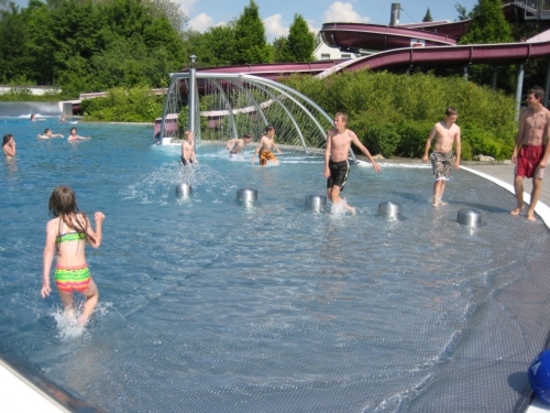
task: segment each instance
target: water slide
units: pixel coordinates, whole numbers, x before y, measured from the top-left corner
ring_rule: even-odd
[[[197,69],[202,72],[243,73],[274,79],[286,76],[293,73],[309,74],[324,77],[340,71],[351,71],[368,68],[374,70],[393,68],[407,68],[413,65],[436,66],[446,65],[493,64],[497,65],[523,63],[529,60],[550,56],[550,31],[545,32],[523,42],[494,44],[457,45],[458,40],[468,31],[469,20],[454,22],[447,21],[401,25],[397,26],[353,23],[327,23],[322,26],[321,35],[326,44],[345,50],[374,50],[378,51],[355,59],[343,61],[321,61],[310,63],[262,64],[205,68]],[[550,10],[535,8],[540,2],[535,1],[512,2],[503,6],[503,11],[507,19],[515,21],[550,19]]]

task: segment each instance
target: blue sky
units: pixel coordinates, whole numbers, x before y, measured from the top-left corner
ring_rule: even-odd
[[[390,20],[391,8],[391,3],[400,3],[402,10],[400,14],[400,23],[409,23],[421,21],[429,7],[433,20],[456,20],[458,15],[454,5],[460,3],[469,11],[477,4],[477,0],[400,0],[345,0],[340,1],[328,0],[256,0],[260,10],[260,14],[266,28],[266,35],[270,41],[277,37],[288,34],[288,29],[293,20],[294,14],[301,14],[313,30],[318,31],[324,22],[344,21],[349,22],[368,22],[378,24],[388,24]],[[250,0],[176,0],[175,3],[179,4],[190,18],[190,26],[196,30],[203,31],[210,26],[222,24],[238,17]]]
[[[433,20],[456,20],[458,15],[455,8],[455,4],[460,3],[470,12],[478,0],[400,0],[345,0],[340,1],[328,0],[256,0],[260,10],[260,14],[266,28],[266,34],[269,42],[278,36],[287,35],[295,13],[301,14],[308,23],[313,31],[318,31],[324,22],[366,22],[378,24],[388,24],[390,20],[391,3],[401,3],[400,23],[407,23],[420,22],[429,7]],[[173,0],[190,18],[189,27],[202,32],[209,27],[225,23],[239,17],[245,6],[249,4],[249,0]],[[16,5],[27,6],[28,0],[15,0]]]

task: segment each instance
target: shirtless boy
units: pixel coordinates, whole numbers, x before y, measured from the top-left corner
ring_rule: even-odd
[[[337,112],[334,118],[334,128],[328,131],[325,155],[325,166],[324,175],[327,180],[327,189],[328,197],[334,205],[343,201],[340,197],[340,194],[343,190],[349,175],[350,167],[348,160],[351,144],[356,145],[369,160],[376,172],[380,172],[380,167],[373,158],[368,150],[360,141],[355,133],[347,128],[347,115],[341,112]],[[344,207],[354,215],[355,209],[344,202]]]
[[[550,135],[550,112],[543,106],[544,90],[539,87],[534,87],[528,91],[527,100],[528,107],[520,113],[520,128],[517,135],[511,159],[516,165],[515,170],[514,186],[517,202],[516,208],[511,211],[511,215],[518,216],[523,208],[523,178],[532,178],[532,186],[531,201],[527,213],[527,218],[531,221],[536,221],[534,211],[542,190],[542,181],[550,150],[550,146],[547,142]]]
[[[260,140],[260,141],[253,154],[251,162],[254,164],[255,157],[259,154],[259,162],[261,166],[267,165],[268,160],[272,164],[279,165],[279,161],[275,156],[272,151],[274,147],[279,154],[282,152],[280,151],[274,142],[275,128],[269,124],[265,129],[265,133]]]
[[[181,150],[181,156],[180,160],[183,165],[188,165],[192,163],[199,163],[196,156],[194,145],[194,139],[193,141],[194,136],[193,132],[187,129],[184,134],[185,138],[184,142],[182,143]]]
[[[4,155],[6,159],[10,159],[16,155],[16,144],[13,135],[9,134],[5,134],[3,138],[3,142],[2,147]]]
[[[58,138],[63,138],[65,137],[61,134],[53,134],[51,130],[52,129],[47,128],[46,130],[45,128],[44,134],[39,134],[38,137],[40,139],[48,139],[55,138],[60,137]]]
[[[226,147],[226,148],[231,151],[229,152],[230,158],[234,158],[238,154],[242,153],[246,145],[250,143],[252,139],[250,135],[249,134],[245,134],[241,139],[236,138],[228,140]]]
[[[454,163],[454,170],[460,169],[461,145],[461,137],[460,128],[456,123],[458,116],[457,110],[452,107],[448,107],[445,113],[445,119],[435,124],[426,142],[424,155],[422,158],[423,162],[428,162],[428,152],[430,148],[432,140],[435,140],[433,151],[430,157],[434,176],[433,197],[432,207],[446,204],[442,199],[447,180],[449,180],[452,161],[454,156],[453,149],[454,144],[456,155]]]

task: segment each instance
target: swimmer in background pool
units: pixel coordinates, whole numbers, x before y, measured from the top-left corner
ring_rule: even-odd
[[[356,210],[343,201],[340,194],[343,190],[349,175],[350,167],[348,160],[351,144],[355,144],[369,160],[376,172],[380,172],[380,167],[373,158],[368,150],[360,141],[355,133],[347,128],[347,115],[342,112],[337,112],[334,117],[334,128],[328,131],[326,148],[325,153],[325,166],[324,175],[327,180],[327,189],[328,197],[334,205],[344,202],[344,207],[354,215]]]
[[[9,159],[13,158],[16,154],[16,145],[14,137],[10,134],[6,134],[3,138],[3,142],[2,147],[5,158],[9,160]]]
[[[99,248],[102,241],[102,225],[106,215],[99,211],[94,214],[96,226],[95,232],[87,216],[78,209],[76,195],[70,187],[64,186],[58,186],[53,190],[49,199],[49,214],[54,219],[49,220],[46,226],[46,240],[43,255],[43,282],[41,290],[41,295],[43,299],[51,293],[50,278],[51,267],[55,253],[57,253],[55,280],[59,295],[65,310],[70,317],[74,317],[74,309],[73,292],[79,292],[86,297],[82,313],[77,321],[82,325],[86,324],[97,304],[99,295],[97,287],[90,275],[85,255],[85,246],[87,242],[94,248]]]
[[[188,165],[192,163],[199,163],[196,156],[194,145],[194,135],[192,131],[186,130],[184,133],[185,139],[181,146],[181,156],[180,160],[183,165]]]
[[[523,178],[532,178],[532,186],[531,201],[527,213],[528,220],[535,221],[534,211],[542,190],[542,181],[550,152],[550,145],[547,141],[550,137],[550,112],[543,106],[544,90],[540,87],[534,87],[528,91],[527,98],[528,107],[520,113],[520,125],[511,159],[515,166],[514,186],[517,203],[516,208],[511,211],[511,215],[518,216],[524,207],[523,200]]]
[[[81,136],[77,134],[77,129],[73,127],[73,128],[70,129],[70,134],[67,140],[69,141],[86,140],[90,140],[91,138],[92,137],[87,137]]]
[[[250,143],[252,139],[250,135],[249,134],[245,134],[244,133],[243,138],[238,138],[230,139],[227,143],[226,147],[230,152],[229,151],[230,158],[234,158],[236,155],[241,154],[244,150],[246,145]]]
[[[252,157],[251,163],[254,164],[255,157],[259,154],[259,160],[260,166],[266,166],[268,161],[274,165],[279,165],[279,161],[275,156],[272,151],[274,147],[280,155],[281,152],[274,142],[275,128],[269,124],[265,129],[265,133],[260,140],[256,148]]]
[[[424,163],[428,162],[428,153],[432,140],[435,140],[433,151],[430,157],[434,177],[433,194],[433,207],[446,204],[442,199],[446,184],[450,177],[450,173],[453,156],[456,155],[454,159],[454,170],[460,169],[461,147],[461,133],[460,128],[456,123],[458,116],[457,110],[452,107],[447,107],[445,114],[445,120],[435,124],[426,142],[424,156],[421,158]],[[456,151],[456,154],[453,153],[453,143]]]
[[[46,139],[59,138],[63,138],[65,137],[61,134],[53,134],[51,130],[52,129],[47,128],[46,130],[45,128],[44,134],[39,134],[38,137],[40,139]]]

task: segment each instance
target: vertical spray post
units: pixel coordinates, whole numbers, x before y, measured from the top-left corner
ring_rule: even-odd
[[[188,119],[188,129],[196,135],[195,127],[195,123],[196,95],[196,64],[195,66],[196,56],[194,55],[190,55],[191,61],[189,72],[188,98],[188,106],[189,110]]]

